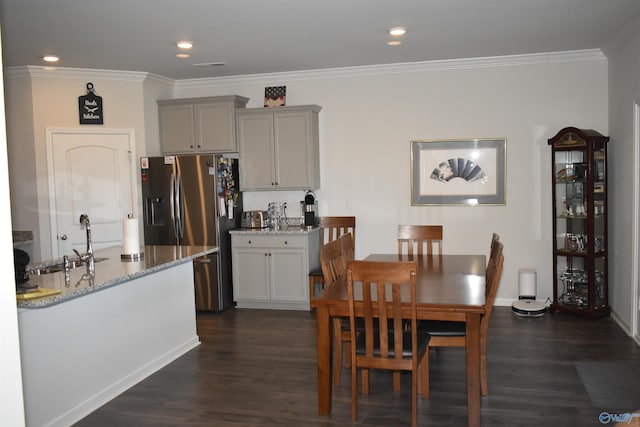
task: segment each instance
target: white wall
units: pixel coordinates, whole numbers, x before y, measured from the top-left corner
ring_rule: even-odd
[[[25,421],[20,352],[18,334],[17,310],[15,296],[15,278],[14,274],[11,229],[11,220],[9,186],[9,176],[6,172],[8,165],[8,157],[6,149],[6,135],[5,126],[0,126],[0,172],[0,206],[0,261],[0,271],[2,271],[2,285],[0,289],[0,415],[2,425],[16,427],[25,425]],[[5,123],[5,105],[3,102],[0,106],[0,123]],[[2,81],[3,72],[0,68],[0,99],[4,98],[4,89]],[[0,66],[2,61],[0,56]]]
[[[634,213],[640,209],[640,195],[637,191],[634,172],[640,167],[637,149],[634,149],[634,104],[640,104],[640,17],[626,28],[607,50],[609,69],[609,122],[611,142],[609,144],[609,205],[612,213],[609,225],[610,257],[609,273],[610,281],[610,297],[615,317],[628,332],[632,333],[633,308],[638,306],[639,295],[633,295],[634,286],[638,286],[638,277],[634,277],[634,270],[637,274],[639,254],[635,250],[639,237],[638,224],[634,224]],[[636,324],[635,331],[636,340],[640,343],[640,325]]]
[[[320,117],[321,171],[322,187],[317,193],[320,215],[357,215],[356,256],[362,257],[371,252],[396,251],[396,226],[401,223],[444,224],[445,253],[487,253],[492,232],[498,232],[505,244],[505,269],[498,295],[499,303],[509,303],[518,297],[518,268],[535,268],[538,272],[538,299],[552,296],[551,160],[547,139],[566,126],[586,127],[607,134],[607,65],[603,55],[592,52],[555,58],[553,62],[540,57],[503,58],[485,63],[451,62],[431,67],[406,66],[361,68],[341,71],[257,76],[177,82],[175,97],[183,97],[236,94],[251,98],[248,107],[262,107],[264,86],[287,85],[287,105],[317,104],[323,107]],[[479,137],[507,137],[507,206],[470,207],[450,206],[410,206],[410,140],[472,138]],[[288,201],[290,215],[297,215],[304,192],[245,193],[245,209],[263,209],[270,200]]]

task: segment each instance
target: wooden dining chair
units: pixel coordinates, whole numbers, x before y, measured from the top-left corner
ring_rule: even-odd
[[[481,373],[481,389],[482,395],[488,395],[488,387],[486,361],[487,347],[487,339],[489,322],[493,309],[494,303],[502,272],[504,260],[503,251],[503,243],[497,242],[488,263],[487,268],[485,296],[485,312],[482,316],[480,329]],[[465,347],[466,343],[466,327],[465,322],[449,321],[424,320],[419,322],[418,326],[421,331],[429,333],[431,337],[429,344],[429,348],[444,347]],[[426,391],[428,397],[429,392]]]
[[[419,331],[417,323],[416,296],[416,262],[386,262],[352,261],[348,263],[347,274],[352,362],[352,421],[357,420],[358,370],[362,375],[362,394],[369,394],[369,369],[393,370],[394,374],[394,383],[397,376],[399,387],[400,371],[410,371],[412,380],[411,426],[416,425],[418,382],[419,377],[423,394],[428,388],[428,363],[427,350],[430,337],[426,332]],[[363,318],[364,330],[357,334],[357,318]],[[403,317],[410,319],[411,329],[404,328]],[[407,304],[409,308],[409,316],[406,310]],[[404,302],[401,295],[405,295]]]
[[[346,262],[343,252],[343,242],[339,239],[333,240],[323,245],[320,252],[320,262],[323,275],[323,282],[326,286],[330,286],[342,277],[346,275]],[[333,347],[334,351],[333,358],[333,370],[334,384],[339,384],[341,377],[343,342],[346,340],[342,337],[349,331],[345,333],[343,325],[344,321],[339,317],[332,318],[333,336]],[[344,347],[350,352],[350,334]],[[350,365],[350,355],[348,358],[348,368]]]
[[[336,240],[341,236],[347,233],[351,233],[355,243],[355,234],[356,216],[324,216],[319,218],[320,236],[320,244],[321,248],[326,242]],[[314,269],[309,272],[309,292],[310,306],[313,307],[313,300],[315,296],[317,287],[323,288],[325,284],[323,280],[323,274],[321,269]]]
[[[415,253],[419,256],[424,254],[431,255],[435,252],[434,247],[437,247],[438,256],[442,254],[443,232],[443,226],[439,225],[399,225],[397,232],[398,254],[406,254],[412,257]]]

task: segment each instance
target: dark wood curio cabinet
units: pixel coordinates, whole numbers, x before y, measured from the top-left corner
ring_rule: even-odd
[[[596,318],[609,315],[608,295],[607,182],[607,143],[610,139],[593,130],[568,127],[561,130],[547,142],[552,150],[553,214],[553,267],[554,271],[552,312],[559,311],[569,312],[583,315],[589,318]]]

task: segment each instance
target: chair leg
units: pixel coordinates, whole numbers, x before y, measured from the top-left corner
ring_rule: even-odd
[[[345,348],[345,367],[347,368],[351,368],[351,360],[350,343],[351,339],[350,335],[350,331],[342,331],[342,338],[343,344]]]
[[[315,276],[309,276],[309,294],[310,310],[312,310],[316,307],[314,305],[315,293],[315,288],[318,283],[322,285],[324,284],[323,278]]]
[[[333,321],[334,353],[333,357],[334,363],[333,369],[334,377],[334,384],[336,385],[340,384],[341,377],[342,361],[342,352],[343,350],[342,345],[341,318],[334,318]]]
[[[412,380],[411,401],[411,426],[414,427],[416,426],[417,416],[417,399],[418,377],[417,372],[413,371],[411,373]]]
[[[418,387],[422,397],[422,399],[429,399],[429,362],[429,353],[427,352],[424,356],[423,360],[419,365],[419,370],[420,380],[418,384]]]
[[[487,361],[487,346],[486,337],[482,336],[481,339],[480,353],[481,353],[480,365],[481,385],[481,393],[484,397],[488,395],[487,367],[486,365]]]
[[[351,345],[350,340],[348,341],[342,341],[345,346],[345,367],[350,369],[351,367]]]
[[[362,370],[361,368],[362,384],[362,391],[363,395],[368,395],[369,393],[369,369],[367,368],[363,368]],[[353,366],[352,368],[352,372],[354,370]]]
[[[352,420],[356,422],[357,416],[357,395],[358,391],[357,370],[354,365],[351,371],[351,375],[352,397]]]
[[[314,277],[310,276],[309,277],[309,292],[310,308],[313,308],[313,302],[315,295],[315,281]]]
[[[401,387],[400,386],[401,371],[393,371],[393,388],[395,392],[400,392]]]

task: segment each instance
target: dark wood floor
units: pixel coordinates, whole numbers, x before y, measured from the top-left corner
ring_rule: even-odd
[[[317,416],[315,347],[315,318],[312,312],[245,310],[236,309],[217,315],[198,315],[198,331],[202,344],[79,422],[77,426],[97,427],[128,426],[340,426],[352,424],[350,410],[350,375],[344,370],[341,384],[334,388],[332,416],[322,417]],[[514,316],[508,307],[497,307],[491,322],[488,351],[489,396],[482,397],[482,425],[487,426],[599,426],[598,415],[607,408],[593,408],[573,361],[640,360],[640,348],[609,318],[592,321],[561,313],[526,319]],[[433,426],[466,426],[466,403],[463,349],[439,349],[431,354],[431,399],[418,402],[418,424]],[[410,424],[410,376],[403,375],[402,390],[398,395],[392,391],[391,376],[386,372],[372,373],[371,395],[359,397],[359,418],[354,424],[366,426],[401,426]]]

